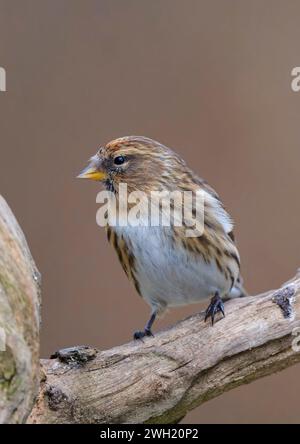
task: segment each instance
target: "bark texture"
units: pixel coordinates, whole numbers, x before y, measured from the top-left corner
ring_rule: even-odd
[[[20,423],[25,421],[31,410],[39,387],[39,356],[40,288],[40,277],[29,250],[24,236],[16,220],[4,199],[0,195],[0,423]]]

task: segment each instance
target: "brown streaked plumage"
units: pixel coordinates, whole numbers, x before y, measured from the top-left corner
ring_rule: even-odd
[[[189,191],[196,193],[200,189],[204,196],[204,232],[198,237],[186,237],[187,225],[177,226],[172,223],[170,227],[136,226],[107,226],[108,240],[116,251],[124,271],[139,293],[149,304],[152,310],[151,318],[142,332],[135,333],[135,338],[141,338],[151,334],[151,327],[157,314],[161,313],[166,307],[194,303],[212,296],[211,302],[206,313],[206,317],[211,317],[213,323],[215,315],[218,311],[224,312],[222,298],[242,296],[244,292],[239,274],[240,266],[239,254],[234,241],[232,221],[216,192],[190,169],[179,155],[169,148],[151,139],[139,136],[131,136],[117,139],[100,148],[97,154],[91,158],[89,166],[78,176],[102,181],[106,188],[114,193],[117,202],[119,198],[119,184],[127,183],[128,192],[141,191],[150,197],[153,191]],[[197,214],[194,206],[192,210],[193,217]]]

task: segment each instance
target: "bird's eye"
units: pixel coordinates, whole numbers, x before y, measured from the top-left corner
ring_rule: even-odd
[[[114,159],[114,163],[117,165],[120,165],[124,163],[125,161],[125,157],[123,156],[118,156]]]

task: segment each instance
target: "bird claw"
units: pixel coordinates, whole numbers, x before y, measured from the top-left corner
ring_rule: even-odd
[[[133,334],[134,340],[141,340],[143,343],[143,338],[147,336],[149,337],[150,336],[154,337],[154,336],[150,329],[146,329],[143,331],[138,331]]]
[[[215,315],[219,312],[221,312],[223,316],[224,317],[225,317],[224,304],[221,298],[217,293],[211,300],[211,301],[205,313],[205,322],[210,316],[211,320],[211,324],[214,325],[214,323]]]

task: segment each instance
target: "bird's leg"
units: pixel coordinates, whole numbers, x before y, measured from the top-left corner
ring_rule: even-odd
[[[156,316],[156,312],[153,312],[144,329],[144,331],[138,331],[134,333],[134,339],[142,339],[146,336],[153,336],[152,331],[151,333],[151,328],[155,320]]]
[[[205,322],[210,316],[212,325],[214,324],[214,320],[216,313],[220,312],[224,315],[222,316],[225,317],[224,306],[224,304],[218,292],[216,292],[214,296],[213,296],[209,305],[205,313]]]

